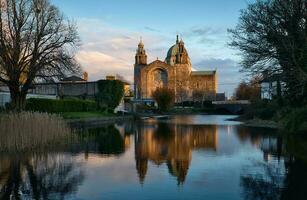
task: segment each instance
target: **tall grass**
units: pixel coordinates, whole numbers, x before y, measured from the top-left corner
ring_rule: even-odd
[[[58,117],[60,116],[45,113],[25,112],[19,113],[11,113],[0,116],[0,151],[16,152],[34,149],[39,148],[45,148],[46,146],[64,142],[71,135],[71,131],[69,127],[62,118]]]

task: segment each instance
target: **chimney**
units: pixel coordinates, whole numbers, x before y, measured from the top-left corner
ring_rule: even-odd
[[[88,81],[88,74],[89,73],[85,72],[83,74],[83,79],[86,81]]]

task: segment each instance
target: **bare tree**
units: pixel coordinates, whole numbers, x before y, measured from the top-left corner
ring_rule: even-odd
[[[250,72],[254,75],[258,75],[267,70],[272,75],[277,74],[281,75],[282,79],[286,84],[288,95],[292,100],[298,100],[295,102],[300,102],[302,98],[306,98],[307,86],[307,17],[306,0],[258,0],[254,3],[249,5],[247,9],[243,10],[237,27],[233,30],[229,30],[232,35],[232,42],[230,45],[237,48],[242,52],[243,58],[242,66],[244,70]]]
[[[261,99],[261,93],[260,84],[259,86],[258,82],[254,82],[252,81],[248,83],[244,81],[242,82],[241,82],[235,90],[235,96],[237,100],[248,100],[255,101]]]
[[[192,93],[192,98],[194,102],[198,102],[196,101],[201,102],[203,101],[203,98],[205,91],[204,91],[200,89],[196,90],[195,89]]]
[[[80,68],[74,58],[74,51],[79,42],[79,38],[74,24],[64,18],[60,11],[47,0],[0,0],[0,81],[9,87],[11,98],[11,108],[17,110],[21,110],[25,108],[25,99],[29,89],[33,86],[34,81],[40,79],[49,79],[51,78],[58,79],[69,73],[76,73],[80,72]]]

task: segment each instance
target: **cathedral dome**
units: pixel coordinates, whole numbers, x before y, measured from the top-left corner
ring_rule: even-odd
[[[186,59],[185,59],[187,63],[191,63],[190,62],[186,48],[184,47],[184,43],[181,39],[180,43],[177,35],[177,37],[176,44],[171,47],[168,51],[167,56],[165,60],[165,62],[172,65],[178,63],[178,57],[179,55],[183,55]]]
[[[172,57],[172,56],[176,56],[178,52],[179,48],[178,44],[173,45],[168,51],[167,56],[167,58],[165,59]]]

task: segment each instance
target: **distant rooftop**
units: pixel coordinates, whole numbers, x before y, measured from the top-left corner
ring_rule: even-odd
[[[216,71],[214,70],[210,71],[192,71],[191,74],[192,76],[203,75],[215,75],[216,73]]]
[[[119,75],[113,76],[115,75],[107,75],[106,78],[106,80],[117,80],[121,81],[124,85],[130,85],[130,83],[128,81],[124,80],[125,79],[121,76]]]
[[[86,82],[86,80],[77,76],[71,76],[69,77],[64,78],[60,81],[63,82]]]

